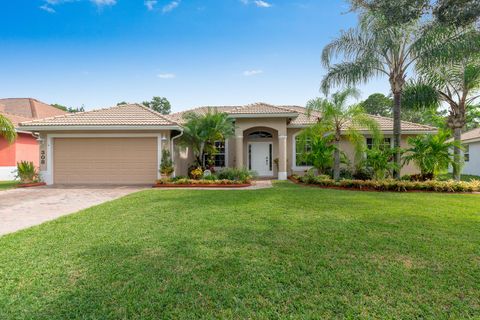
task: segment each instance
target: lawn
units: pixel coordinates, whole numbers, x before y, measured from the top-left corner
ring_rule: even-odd
[[[139,319],[252,318],[256,319],[279,318],[330,318],[441,319],[480,318],[480,195],[410,193],[404,194],[344,191],[303,187],[284,182],[271,189],[248,191],[147,190],[26,230],[0,238],[0,319]]]
[[[10,189],[15,187],[18,183],[17,181],[0,181],[0,191]]]

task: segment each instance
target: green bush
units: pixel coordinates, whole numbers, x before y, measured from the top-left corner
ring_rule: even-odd
[[[223,180],[231,180],[233,181],[249,183],[255,175],[255,173],[245,168],[225,168],[218,172],[217,175],[218,179]]]
[[[391,179],[381,180],[341,180],[337,182],[330,179],[325,179],[319,176],[320,177],[294,177],[297,179],[306,184],[313,184],[326,187],[337,187],[363,190],[390,191],[402,192],[409,191],[451,192],[480,192],[480,180],[473,180],[469,182],[449,180],[450,181],[438,181],[434,180],[422,181],[400,181]]]
[[[20,180],[20,182],[24,184],[31,183],[39,182],[40,180],[39,174],[33,162],[26,161],[22,161],[17,163],[16,175],[16,179]]]

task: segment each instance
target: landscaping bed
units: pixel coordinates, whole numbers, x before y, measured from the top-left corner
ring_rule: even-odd
[[[230,180],[204,180],[182,179],[175,180],[169,179],[162,179],[157,181],[153,188],[187,188],[191,187],[208,188],[242,188],[252,186],[251,182],[246,182]]]
[[[15,186],[18,188],[24,188],[33,187],[44,186],[47,184],[44,182],[33,182],[31,183],[20,183]]]
[[[389,179],[383,180],[354,180],[346,179],[338,181],[330,179],[326,179],[322,176],[318,177],[306,176],[303,177],[294,175],[290,178],[293,182],[308,185],[312,185],[325,188],[351,190],[389,192],[434,192],[457,193],[480,192],[480,180],[473,180],[468,182],[464,181],[455,181],[451,180],[447,181],[438,181],[434,180],[424,181],[406,181]]]

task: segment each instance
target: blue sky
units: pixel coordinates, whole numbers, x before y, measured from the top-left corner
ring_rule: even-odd
[[[122,101],[137,102],[148,100],[153,96],[164,96],[171,100],[174,112],[201,105],[235,105],[261,101],[274,104],[291,104],[304,105],[308,99],[319,96],[319,84],[325,72],[320,63],[321,49],[342,30],[355,25],[357,16],[348,12],[348,4],[341,0],[97,0],[1,0],[0,25],[0,97],[33,97],[49,103],[59,103],[69,106],[84,106],[88,109],[110,106]],[[389,93],[385,78],[360,87],[364,97],[373,92]]]

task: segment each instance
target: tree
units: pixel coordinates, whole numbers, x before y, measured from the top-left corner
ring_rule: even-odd
[[[166,99],[168,98],[155,96],[156,97],[153,97],[151,101],[145,101],[142,103],[144,106],[149,108],[164,115],[166,115],[170,114],[171,110],[171,103]]]
[[[125,101],[120,101],[122,102],[117,103],[117,106],[126,105],[129,103]]]
[[[381,93],[375,93],[370,95],[367,99],[361,102],[360,104],[364,109],[366,113],[374,115],[378,115],[386,117],[390,117],[392,112],[393,100]]]
[[[418,101],[422,101],[423,97],[422,93],[426,90],[435,90],[439,101],[446,103],[449,107],[446,123],[447,127],[451,129],[454,135],[454,139],[456,143],[454,147],[454,156],[453,175],[455,180],[460,180],[461,168],[461,152],[460,147],[462,130],[467,124],[468,109],[473,108],[474,103],[480,96],[480,54],[476,54],[471,56],[464,56],[448,63],[441,63],[433,61],[420,65],[419,70],[422,76],[420,80],[425,86],[417,88]]]
[[[227,114],[216,110],[209,109],[206,114],[200,115],[193,112],[190,112],[184,115],[186,122],[183,128],[184,130],[179,142],[182,146],[192,148],[196,166],[205,167],[205,162],[204,155],[214,155],[217,151],[215,145],[215,141],[223,141],[233,136],[235,131],[234,122]]]
[[[12,143],[16,139],[17,135],[15,128],[13,124],[8,118],[3,115],[0,114],[0,136],[6,139],[8,143]]]
[[[343,84],[350,86],[366,82],[371,78],[384,75],[388,78],[394,101],[393,113],[394,123],[393,127],[395,154],[394,160],[399,168],[401,164],[400,148],[402,96],[406,82],[407,72],[410,68],[414,67],[419,60],[428,60],[432,58],[445,61],[449,59],[455,52],[479,47],[480,43],[471,43],[472,38],[464,36],[464,30],[452,27],[427,26],[418,18],[411,20],[407,19],[408,23],[393,23],[388,20],[388,13],[379,9],[374,11],[359,6],[360,10],[360,21],[358,27],[342,32],[340,36],[325,47],[322,54],[323,64],[328,68],[328,72],[323,79],[322,86],[325,93],[333,86]],[[332,65],[332,60],[340,55],[344,60]],[[400,178],[400,173],[398,169],[395,173],[395,178]]]
[[[466,122],[464,130],[467,131],[480,127],[480,105],[475,105],[477,106],[472,106],[466,110]]]
[[[346,105],[349,98],[358,98],[359,94],[358,90],[351,88],[347,88],[332,95],[331,99],[325,98],[326,99],[319,98],[312,100],[307,103],[307,112],[309,116],[314,110],[322,115],[322,119],[318,125],[330,129],[334,137],[332,142],[335,146],[334,154],[333,173],[333,178],[338,181],[340,177],[340,154],[339,145],[343,132],[348,138],[356,147],[364,143],[364,139],[357,129],[362,128],[366,128],[378,136],[379,131],[377,122],[371,118],[366,114],[361,106],[357,105]]]
[[[59,104],[52,104],[51,106],[55,107],[56,108],[67,112],[68,110],[66,106]]]
[[[454,161],[451,156],[450,152],[453,147],[460,147],[459,143],[453,141],[449,141],[450,137],[450,133],[446,131],[441,131],[437,134],[433,135],[433,134],[420,135],[408,138],[408,143],[411,147],[406,150],[406,155],[403,162],[407,163],[414,162],[421,171],[422,179],[433,179],[441,172],[448,169],[449,165],[453,165]]]
[[[68,107],[67,111],[70,113],[74,113],[83,112],[85,111],[85,107],[83,105],[80,107],[75,108],[73,107]]]

